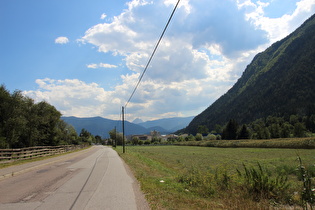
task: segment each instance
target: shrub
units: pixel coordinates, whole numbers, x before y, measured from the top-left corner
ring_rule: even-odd
[[[219,187],[219,189],[225,191],[229,189],[230,189],[231,181],[231,176],[229,175],[228,174],[226,169],[222,170],[218,169],[216,169],[215,174],[215,179],[217,187]]]
[[[310,172],[303,166],[302,161],[300,157],[298,157],[299,162],[298,171],[301,179],[303,183],[303,189],[301,195],[302,202],[303,204],[303,208],[304,206],[306,210],[307,209],[308,203],[311,207],[312,210],[312,205],[314,205],[315,203],[315,192],[313,191],[315,188],[314,184],[312,184],[312,176]]]
[[[203,138],[202,134],[198,133],[197,133],[195,137],[196,142],[197,141],[199,141],[203,140]]]
[[[216,140],[216,136],[213,134],[208,134],[207,136],[207,140]]]
[[[243,163],[244,173],[241,173],[238,169],[237,171],[238,175],[243,179],[242,187],[246,189],[249,195],[253,196],[253,199],[258,201],[261,199],[273,199],[278,200],[281,198],[285,197],[286,191],[289,186],[287,183],[287,176],[283,174],[279,174],[275,177],[271,176],[271,174],[268,170],[263,167],[258,163],[257,164],[258,168],[251,167],[251,168],[246,167]]]

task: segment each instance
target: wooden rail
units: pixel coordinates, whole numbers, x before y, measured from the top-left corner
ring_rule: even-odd
[[[86,147],[86,145],[63,145],[61,146],[43,146],[31,147],[15,149],[0,149],[0,163],[10,162],[13,161],[31,159],[39,157],[43,157],[57,154],[61,154],[70,151],[72,151]]]

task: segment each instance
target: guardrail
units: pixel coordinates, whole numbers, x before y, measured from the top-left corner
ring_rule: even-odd
[[[43,157],[52,155],[59,154],[84,148],[88,145],[62,145],[60,146],[40,146],[23,148],[15,149],[0,149],[0,163],[10,162],[13,161],[31,159],[39,157]]]

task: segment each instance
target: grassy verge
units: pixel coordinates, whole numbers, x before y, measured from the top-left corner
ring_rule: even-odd
[[[180,142],[176,143],[176,145],[187,146],[195,146],[216,147],[220,147],[227,148],[232,147],[237,148],[235,147],[248,148],[280,148],[303,149],[315,149],[315,138],[313,137],[310,137],[306,138],[293,138],[273,139],[251,140],[253,139],[247,140],[220,140],[198,141],[194,141]]]
[[[80,149],[72,151],[70,151],[65,153],[53,155],[51,155],[43,157],[39,157],[31,159],[21,160],[17,160],[9,162],[2,163],[0,160],[0,169],[16,165],[19,165],[32,162],[43,160],[47,159],[64,155],[80,151],[90,148],[92,146],[89,146],[81,149]]]
[[[299,180],[297,170],[299,163],[296,156],[301,157],[305,166],[310,169],[309,171],[315,174],[315,159],[314,150],[246,148],[221,148],[169,146],[135,146],[126,148],[126,153],[122,154],[119,146],[117,149],[121,156],[130,167],[141,184],[142,191],[145,193],[152,209],[267,209],[271,206],[286,208],[289,205],[301,205],[301,195],[303,188],[303,182]],[[257,184],[256,182],[252,182],[251,177],[258,177],[261,181]],[[262,193],[256,192],[260,188],[260,183],[264,184]],[[289,181],[283,181],[287,177]],[[258,161],[261,168],[258,167]],[[264,186],[268,187],[266,191]]]

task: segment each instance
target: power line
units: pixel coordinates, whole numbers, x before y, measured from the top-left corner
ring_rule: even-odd
[[[177,3],[174,8],[162,33],[152,53],[139,79],[131,95],[125,105],[126,108],[128,104],[133,96],[139,85],[145,73],[146,72],[149,65],[158,47],[170,22],[180,1],[181,0],[178,0]]]

